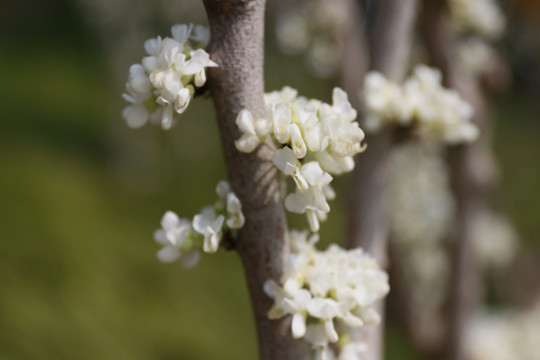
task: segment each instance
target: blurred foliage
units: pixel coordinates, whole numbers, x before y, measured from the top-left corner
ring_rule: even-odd
[[[0,273],[0,359],[187,359],[256,359],[256,339],[240,261],[234,253],[221,252],[214,256],[203,256],[201,264],[191,271],[184,271],[178,264],[164,265],[157,262],[152,234],[165,210],[170,209],[184,216],[191,216],[214,198],[214,185],[226,176],[210,99],[194,102],[175,129],[166,133],[150,127],[135,131],[126,129],[120,115],[123,104],[119,96],[123,84],[116,81],[120,76],[111,76],[96,37],[86,30],[73,3],[54,0],[43,4],[26,0],[2,5],[1,30],[0,87]],[[540,237],[540,169],[537,164],[540,152],[538,113],[540,104],[530,97],[518,97],[509,93],[497,100],[495,105],[498,129],[496,149],[504,176],[500,206],[508,210],[522,237],[534,247]],[[270,38],[267,52],[266,75],[268,89],[276,89],[286,84],[299,88],[307,96],[330,100],[332,84],[309,77],[301,63],[278,53]],[[322,244],[342,240],[344,233],[344,195],[333,208],[329,221],[322,226]],[[389,330],[388,359],[404,359],[409,350],[398,330]],[[348,180],[337,179],[337,188],[342,196]],[[305,226],[305,218],[292,217],[293,225]]]

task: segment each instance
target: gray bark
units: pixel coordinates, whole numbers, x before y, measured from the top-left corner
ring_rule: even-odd
[[[452,270],[446,319],[447,326],[443,351],[448,359],[461,360],[465,359],[464,348],[464,337],[466,322],[475,305],[479,302],[481,292],[478,265],[472,248],[473,222],[477,215],[485,206],[485,197],[495,175],[493,158],[485,142],[477,141],[472,143],[455,146],[450,149],[451,180],[456,206],[455,223],[453,227],[451,260]],[[481,135],[485,129],[486,114],[484,98],[477,80],[460,72],[455,59],[456,40],[447,25],[444,17],[445,1],[424,0],[425,18],[424,29],[426,43],[433,65],[441,69],[446,86],[454,89],[474,107],[474,121],[480,129]]]
[[[251,154],[239,153],[233,143],[241,135],[235,123],[236,116],[244,108],[250,110],[256,118],[264,114],[263,92],[264,24],[265,0],[228,1],[204,0],[211,31],[211,42],[208,48],[211,58],[220,65],[208,71],[208,84],[215,108],[231,187],[240,199],[247,222],[239,233],[236,248],[242,260],[246,276],[254,314],[258,337],[260,360],[298,360],[307,359],[307,347],[304,342],[291,339],[290,319],[270,320],[266,315],[273,301],[263,291],[263,283],[269,279],[278,280],[283,268],[283,262],[288,250],[287,226],[281,199],[278,173],[271,160],[276,147],[269,140]]]
[[[384,192],[386,187],[387,169],[387,159],[392,145],[392,130],[387,130],[375,136],[367,136],[368,150],[357,157],[349,203],[349,213],[348,246],[352,248],[360,246],[377,259],[383,268],[388,266],[387,254],[388,226],[384,206]],[[375,8],[373,31],[369,34],[370,40],[369,46],[371,57],[369,68],[380,72],[393,81],[401,82],[404,78],[408,69],[409,59],[413,33],[417,10],[417,0],[381,0],[370,8]],[[368,328],[366,332],[366,339],[369,349],[365,359],[374,360],[383,359],[384,328],[382,321],[379,326]],[[384,320],[384,301],[380,301],[377,305],[377,309]],[[350,95],[355,96],[358,91]]]

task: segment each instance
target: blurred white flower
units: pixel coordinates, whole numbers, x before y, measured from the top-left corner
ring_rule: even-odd
[[[184,268],[189,268],[193,267],[198,263],[200,256],[200,251],[192,246],[192,242],[189,238],[192,234],[192,229],[191,222],[186,219],[180,219],[177,214],[171,211],[167,211],[164,215],[161,221],[162,228],[155,231],[154,236],[155,241],[163,247],[156,254],[159,260],[164,263],[170,263],[180,259]]]
[[[202,210],[202,212],[194,217],[193,222],[193,229],[204,236],[203,250],[208,253],[213,253],[217,251],[221,238],[221,233],[224,220],[224,215],[217,215],[213,207],[207,207]]]
[[[478,75],[484,71],[487,65],[489,65],[495,55],[494,49],[484,41],[477,37],[470,37],[460,42],[457,55],[457,59],[462,67],[468,72],[474,76]]]
[[[278,14],[275,28],[278,44],[284,52],[293,55],[304,55],[307,63],[315,76],[326,78],[335,74],[339,64],[340,53],[338,44],[346,25],[344,20],[348,19],[347,14],[347,7],[335,2],[316,0],[312,1],[296,2],[286,7],[286,11]]]
[[[519,240],[516,231],[509,220],[505,217],[501,215],[485,211],[477,216],[474,220],[473,231],[473,245],[476,255],[483,266],[490,267],[501,267],[510,264],[517,253],[519,245]]]
[[[504,30],[506,21],[502,12],[495,0],[450,0],[449,6],[450,19],[452,23],[459,31],[466,32],[472,32],[489,39],[496,39],[500,37]]]
[[[465,334],[465,351],[467,359],[476,360],[515,360],[517,359],[536,360],[540,359],[540,355],[538,351],[538,345],[540,342],[540,304],[537,302],[536,306],[529,310],[517,310],[481,311],[469,321],[467,330]]]
[[[411,125],[424,137],[437,139],[449,143],[469,142],[475,140],[478,135],[478,129],[472,122],[473,110],[471,106],[460,97],[458,93],[453,90],[444,88],[441,84],[441,75],[439,70],[422,65],[418,65],[414,70],[412,76],[406,80],[402,86],[386,79],[382,74],[375,72],[367,73],[364,84],[363,98],[366,108],[366,126],[372,131],[379,131],[384,126],[390,124]]]
[[[231,229],[238,229],[242,228],[245,222],[245,218],[242,212],[242,207],[239,199],[234,193],[230,192],[227,196],[227,218],[226,222],[227,226]]]

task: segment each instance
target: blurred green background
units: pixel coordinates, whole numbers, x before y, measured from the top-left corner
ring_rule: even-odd
[[[210,99],[194,102],[173,131],[163,132],[151,125],[136,131],[127,129],[120,114],[124,104],[120,97],[130,64],[140,60],[144,39],[167,32],[171,24],[185,22],[206,22],[199,1],[174,2],[170,1],[24,0],[0,4],[0,79],[0,359],[223,359],[256,359],[254,328],[239,257],[223,251],[215,256],[204,256],[196,269],[184,271],[178,263],[163,266],[155,258],[156,245],[151,238],[164,211],[170,209],[189,217],[214,199],[214,185],[226,176]],[[493,100],[498,130],[495,146],[504,177],[499,201],[532,251],[537,253],[540,236],[540,111],[539,16],[513,3],[507,4],[513,20],[509,38],[503,46],[513,66],[514,88]],[[280,54],[269,35],[266,67],[267,90],[276,89],[286,84],[298,88],[304,95],[329,100],[335,80],[320,80],[309,76],[301,59]],[[343,200],[338,200],[328,222],[322,226],[322,239],[339,242],[343,237]],[[406,359],[406,346],[398,331],[390,327],[389,359]],[[337,180],[339,190],[345,187],[347,178]],[[292,221],[304,225],[303,217]]]

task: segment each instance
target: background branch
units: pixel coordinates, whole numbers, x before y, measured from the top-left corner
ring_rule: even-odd
[[[486,116],[485,101],[477,79],[467,74],[461,73],[455,58],[456,48],[456,39],[451,32],[445,20],[446,1],[441,0],[424,0],[424,31],[427,48],[433,65],[441,69],[445,85],[456,90],[474,109],[474,120],[484,138],[472,143],[455,146],[450,149],[451,179],[456,206],[455,222],[451,236],[452,249],[451,256],[452,269],[446,318],[447,329],[445,339],[444,349],[448,359],[457,360],[464,360],[464,334],[467,320],[471,312],[480,299],[481,291],[478,265],[473,252],[472,243],[474,220],[485,205],[487,190],[492,186],[496,173],[493,157],[485,138],[486,128]]]
[[[260,359],[265,360],[298,360],[307,359],[307,348],[304,341],[292,340],[289,317],[279,320],[269,320],[267,313],[273,301],[263,291],[263,283],[270,278],[278,281],[288,249],[287,227],[284,212],[282,207],[278,174],[271,161],[275,146],[269,140],[251,154],[239,153],[233,143],[241,135],[235,123],[236,116],[244,108],[250,110],[256,118],[264,115],[264,84],[263,77],[265,0],[224,1],[216,0],[204,0],[211,31],[211,42],[208,48],[211,58],[220,65],[208,72],[208,83],[215,107],[226,164],[232,188],[242,202],[246,222],[239,234],[237,249],[243,263],[254,313],[258,336]]]
[[[361,247],[377,259],[383,268],[388,266],[387,253],[388,227],[384,206],[384,191],[386,187],[387,169],[387,160],[391,147],[392,138],[391,129],[367,138],[368,150],[357,157],[349,199],[348,244],[350,248]],[[380,72],[392,81],[401,82],[407,72],[414,26],[417,10],[417,0],[381,0],[371,6],[369,11],[374,11],[372,30],[369,35],[370,62],[369,68]],[[380,325],[365,330],[365,339],[368,343],[368,352],[366,359],[374,360],[383,358],[383,321]],[[377,305],[377,309],[384,320],[384,302],[380,301]],[[350,69],[345,69],[346,73],[354,74],[357,70],[353,65]],[[357,96],[359,89],[355,91],[351,89],[349,93],[352,98]],[[368,13],[367,18],[372,16]],[[359,81],[358,86],[363,83]]]

